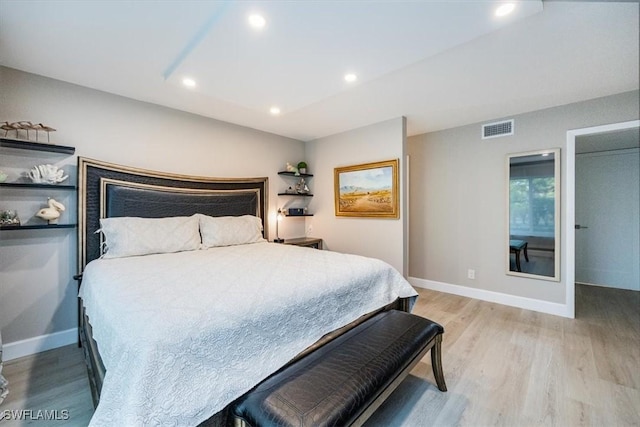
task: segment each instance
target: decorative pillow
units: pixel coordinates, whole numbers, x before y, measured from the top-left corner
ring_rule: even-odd
[[[200,231],[202,238],[202,244],[204,248],[208,248],[222,246],[228,246],[260,242],[266,241],[262,235],[262,224],[260,218],[251,215],[237,216],[233,216],[213,217],[199,214],[200,226]]]
[[[105,237],[106,251],[102,258],[114,258],[141,255],[186,251],[199,249],[201,241],[199,231],[199,221],[197,215],[188,217],[147,218],[129,217],[119,217],[100,219],[101,230]]]

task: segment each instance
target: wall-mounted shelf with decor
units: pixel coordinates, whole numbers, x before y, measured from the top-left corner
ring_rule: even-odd
[[[0,231],[19,231],[24,230],[57,229],[62,229],[75,228],[78,224],[30,224],[26,225],[15,226],[11,225],[6,225],[0,226]]]
[[[75,147],[56,145],[57,144],[42,143],[16,139],[0,138],[0,148],[8,148],[35,151],[39,151],[71,155],[75,154]]]
[[[13,182],[9,183],[0,183],[0,187],[15,188],[27,189],[32,188],[46,189],[67,190],[75,190],[77,186],[73,185],[51,184],[34,183],[30,183]]]
[[[4,138],[0,138],[0,152],[5,152],[12,155],[16,153],[11,150],[19,150],[25,153],[27,157],[33,156],[42,158],[42,156],[49,157],[48,154],[68,156],[75,154],[75,147],[65,146],[47,143],[43,143],[17,139]],[[6,190],[8,195],[18,191],[20,196],[24,196],[26,191],[35,192],[30,194],[29,198],[34,197],[38,194],[37,190],[48,190],[76,192],[76,185],[70,184],[52,184],[44,183],[22,182],[23,178],[19,178],[14,182],[4,182],[0,183],[0,189]],[[41,230],[48,229],[72,229],[77,227],[77,224],[73,223],[49,224],[45,222],[32,224],[30,220],[29,222],[18,225],[0,225],[0,231],[7,231]],[[3,197],[1,201],[6,202],[9,198]],[[9,165],[0,164],[0,169]],[[6,210],[10,206],[5,206],[1,208]],[[20,158],[24,155],[20,153]]]
[[[289,196],[306,197],[313,197],[313,194],[305,193],[278,193],[278,196]]]
[[[298,179],[303,178],[312,178],[314,174],[295,174],[294,172],[284,171],[280,171],[278,174],[285,177],[289,177]],[[310,193],[285,192],[279,192],[277,196],[292,196],[307,197],[311,197],[314,195]]]
[[[288,171],[279,171],[278,174],[282,176],[288,180],[291,178],[298,180],[298,184],[303,179],[312,178],[314,174],[302,173],[296,173]],[[313,194],[309,192],[301,192],[303,193],[288,191],[276,193],[278,196],[301,197],[303,198],[308,197],[313,197]],[[286,215],[285,213],[284,217],[304,217],[313,216],[313,214],[295,215]],[[291,186],[288,186],[289,190],[293,190]],[[303,184],[307,184],[304,181]]]
[[[281,171],[277,173],[280,175],[282,175],[296,177],[313,177],[313,174],[305,174],[299,173],[301,174],[296,174],[293,172],[285,171]]]

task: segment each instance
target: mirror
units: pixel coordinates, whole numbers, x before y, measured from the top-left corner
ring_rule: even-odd
[[[560,149],[549,149],[532,152],[512,154],[507,155],[508,182],[507,187],[508,234],[507,251],[507,274],[511,275],[548,280],[559,281],[560,253],[559,237],[560,227]]]

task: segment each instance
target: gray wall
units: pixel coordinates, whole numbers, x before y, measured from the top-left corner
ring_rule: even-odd
[[[409,193],[410,203],[409,274],[417,285],[433,282],[554,303],[564,304],[566,289],[565,275],[561,267],[561,283],[505,275],[506,245],[506,176],[505,157],[507,153],[515,153],[557,147],[561,148],[562,167],[565,163],[566,134],[568,130],[639,119],[639,92],[633,91],[612,96],[506,117],[515,119],[514,136],[481,140],[481,123],[409,137],[410,174]],[[475,269],[476,280],[467,279],[467,269]],[[562,216],[566,205],[565,193],[561,193]],[[562,181],[566,181],[565,171],[561,169]]]
[[[28,120],[47,124],[59,130],[51,134],[52,142],[76,147],[76,155],[143,168],[192,175],[227,177],[269,176],[270,182],[270,210],[275,209],[280,178],[277,174],[287,161],[296,162],[304,158],[303,142],[138,101],[6,68],[0,67],[0,121]],[[25,351],[37,350],[73,337],[77,321],[76,284],[71,278],[76,271],[76,235],[74,230],[0,232],[0,326],[5,346],[5,358],[21,352],[10,344],[23,340],[20,344]],[[0,209],[8,209],[19,204],[21,218],[28,221],[51,193],[32,192],[25,196],[15,190],[0,189]],[[5,162],[26,167],[49,162],[48,158],[42,156],[30,158],[23,155],[7,155],[3,153],[0,168],[7,166]],[[284,222],[280,231],[282,237],[304,236],[304,223]],[[58,158],[53,161],[73,175],[71,182],[75,183],[76,156]],[[76,201],[74,195],[65,198],[68,219],[75,220]],[[274,212],[270,212],[270,237],[275,235]],[[64,332],[52,341],[41,336]]]
[[[406,236],[403,232],[403,225],[407,219],[406,211],[401,205],[406,201],[404,194],[406,186],[402,179],[400,183],[401,202],[400,219],[336,217],[334,206],[334,168],[372,162],[396,159],[400,160],[400,175],[405,172],[406,127],[405,118],[401,117],[383,122],[312,141],[306,144],[307,158],[314,177],[312,182],[315,196],[310,204],[310,210],[315,214],[307,222],[307,226],[312,228],[307,234],[323,238],[328,249],[341,252],[352,253],[382,259],[406,275],[404,265]]]

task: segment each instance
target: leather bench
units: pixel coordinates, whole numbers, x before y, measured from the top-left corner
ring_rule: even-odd
[[[442,391],[446,391],[441,362],[441,342],[444,329],[438,324],[427,319],[401,311],[389,310],[378,314],[333,340],[306,356],[272,375],[234,403],[231,410],[236,426],[360,426],[376,410],[430,349],[433,370],[438,388]]]

